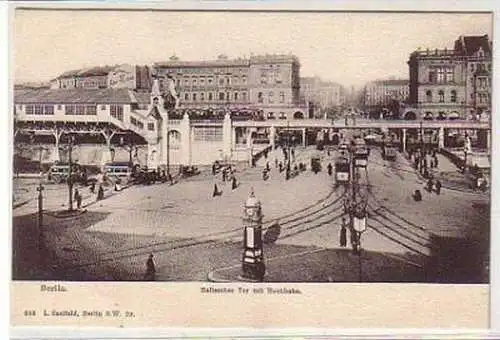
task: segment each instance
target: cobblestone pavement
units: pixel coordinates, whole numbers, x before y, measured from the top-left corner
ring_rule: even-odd
[[[148,186],[133,186],[88,207],[88,212],[77,218],[65,220],[47,217],[44,229],[44,241],[48,252],[43,256],[50,265],[45,273],[51,278],[85,280],[105,279],[114,280],[141,280],[148,253],[155,253],[159,280],[206,280],[209,273],[220,273],[222,268],[238,268],[241,255],[242,221],[243,204],[252,188],[262,203],[266,225],[277,220],[282,224],[280,237],[276,244],[265,246],[266,258],[270,259],[267,281],[357,281],[351,269],[355,267],[355,259],[338,246],[342,189],[333,190],[333,180],[326,172],[326,166],[334,158],[312,148],[305,150],[297,148],[295,161],[307,163],[308,170],[287,181],[274,167],[274,157],[280,157],[280,150],[275,150],[268,156],[271,168],[269,181],[262,180],[263,160],[259,161],[256,168],[242,170],[236,175],[240,182],[239,187],[232,191],[230,183],[223,183],[220,178],[203,175],[208,179],[182,181],[175,185],[159,184]],[[366,182],[370,205],[369,229],[362,235],[363,261],[368,264],[364,279],[371,281],[424,281],[463,282],[468,277],[475,282],[487,281],[489,222],[487,214],[488,197],[444,189],[440,196],[423,190],[423,183],[402,155],[394,162],[383,161],[378,149],[372,149]],[[14,224],[17,249],[25,249],[27,243],[36,254],[34,237],[23,243],[27,229],[34,228],[33,206],[28,204],[14,211]],[[16,255],[22,268],[17,268],[18,277],[35,276],[37,265],[30,265],[30,257],[20,250]],[[317,174],[310,172],[310,156],[319,154],[322,158],[323,171]],[[64,187],[54,190],[53,208],[59,207],[65,199]],[[422,202],[414,202],[411,195],[415,189],[420,189],[424,196]],[[214,183],[223,191],[222,196],[212,197]]]

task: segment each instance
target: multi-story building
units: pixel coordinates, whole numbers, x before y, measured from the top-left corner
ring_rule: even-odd
[[[51,89],[69,89],[76,88],[93,89],[116,88],[122,88],[142,90],[147,90],[151,88],[150,68],[146,66],[137,66],[125,64],[121,65],[98,67],[69,71],[64,73],[51,81]]]
[[[408,62],[410,79],[410,93],[409,102],[411,106],[404,115],[406,119],[445,119],[449,118],[474,119],[488,117],[491,110],[492,45],[487,35],[482,36],[460,36],[455,42],[453,49],[416,50],[411,54]]]
[[[300,80],[300,95],[301,101],[307,103],[310,110],[309,114],[310,118],[318,116],[323,116],[322,113],[330,109],[339,110],[346,102],[345,90],[342,85],[334,82],[324,81],[317,77],[302,77]]]
[[[409,81],[404,79],[388,79],[384,80],[377,80],[369,83],[364,87],[363,100],[364,107],[366,111],[374,111],[391,108],[395,109],[395,102],[397,106],[408,101],[409,93]],[[399,115],[399,111],[397,112],[393,112],[393,114]]]
[[[299,104],[300,72],[300,64],[298,58],[292,55],[266,55],[264,56],[253,56],[249,58],[229,59],[225,56],[219,56],[218,60],[206,61],[182,61],[174,57],[166,62],[155,63],[153,67],[156,75],[160,77],[162,90],[167,88],[167,79],[173,79],[180,102],[180,107],[209,109],[226,108],[242,108],[261,109],[267,118],[285,118],[291,115],[304,115],[304,107]]]

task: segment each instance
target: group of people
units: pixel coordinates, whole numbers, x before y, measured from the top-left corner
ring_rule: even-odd
[[[415,169],[420,172],[421,175],[425,178],[430,178],[431,176],[430,170],[438,167],[439,163],[436,150],[434,149],[430,150],[420,149],[415,150],[409,150],[409,154],[410,160],[413,160],[413,164]]]
[[[216,160],[212,166],[212,173],[215,177],[216,176],[220,170],[222,178],[221,178],[223,183],[230,182],[231,182],[231,186],[232,190],[235,190],[238,186],[238,182],[235,175],[235,169],[233,169],[232,165],[225,166],[221,166],[219,162],[217,161]],[[212,196],[213,197],[221,196],[223,192],[223,191],[218,188],[217,184],[214,184],[214,188]]]

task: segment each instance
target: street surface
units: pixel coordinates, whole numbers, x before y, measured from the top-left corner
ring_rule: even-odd
[[[106,191],[106,199],[96,202],[88,188],[81,188],[86,212],[74,218],[57,218],[50,212],[67,208],[68,186],[46,184],[43,192],[45,213],[41,251],[36,223],[36,180],[14,180],[14,201],[24,203],[14,210],[14,279],[94,280],[143,280],[148,254],[154,254],[158,280],[171,281],[236,281],[241,271],[243,204],[252,190],[261,202],[264,215],[264,229],[277,222],[282,226],[277,243],[264,245],[267,273],[264,281],[341,282],[363,281],[392,282],[488,282],[489,236],[489,196],[456,186],[444,186],[440,195],[423,190],[425,184],[401,153],[394,162],[382,160],[379,148],[372,148],[367,170],[360,170],[362,188],[368,198],[368,229],[361,235],[362,250],[361,259],[347,248],[339,247],[339,236],[345,191],[342,187],[334,188],[333,176],[327,174],[327,164],[332,163],[336,152],[318,151],[313,147],[295,149],[295,163],[304,162],[308,170],[289,180],[275,168],[275,160],[284,161],[281,149],[273,150],[266,159],[260,158],[256,168],[239,167],[235,175],[240,185],[233,191],[230,182],[223,183],[219,174],[215,178],[209,170],[173,185],[132,186],[120,192]],[[454,173],[457,169],[444,157],[439,155],[439,172]],[[310,169],[310,160],[313,155],[321,155],[322,171],[315,175]],[[262,180],[262,171],[268,161],[271,168],[269,181]],[[411,196],[417,188],[423,192],[423,201],[415,202]],[[222,192],[222,196],[212,197],[215,183]],[[360,278],[359,269],[360,259],[362,263]]]

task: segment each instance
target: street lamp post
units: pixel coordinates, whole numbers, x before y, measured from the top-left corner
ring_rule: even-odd
[[[347,199],[346,206],[346,210],[349,215],[350,229],[351,233],[355,233],[355,243],[353,243],[353,250],[358,256],[358,272],[359,282],[362,282],[362,272],[361,249],[361,235],[366,229],[366,220],[367,214],[366,209],[367,203],[366,199],[357,194],[358,189],[359,191],[357,166],[355,166],[354,147],[351,145],[349,149],[350,161],[350,174],[351,172],[350,180],[351,190],[349,191],[350,195]]]
[[[67,178],[69,196],[68,201],[68,210],[71,211],[73,210],[73,195],[72,197],[73,189],[73,179],[72,166],[73,168],[72,155],[73,147],[75,142],[75,138],[72,134],[68,136],[68,141],[67,145],[69,169],[68,170],[68,180]]]

